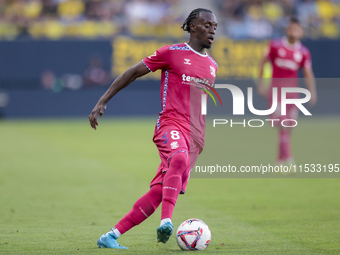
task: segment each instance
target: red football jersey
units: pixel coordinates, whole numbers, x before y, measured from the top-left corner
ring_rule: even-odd
[[[203,149],[204,145],[205,129],[205,116],[201,114],[201,95],[206,93],[197,87],[200,87],[209,90],[209,86],[213,86],[218,66],[214,59],[208,54],[202,54],[192,49],[187,43],[180,43],[182,44],[168,45],[159,49],[152,55],[143,59],[143,62],[148,69],[153,72],[159,69],[162,69],[161,80],[161,90],[162,110],[159,114],[159,117],[156,126],[156,131],[162,123],[167,123],[178,126],[184,132],[192,137]]]
[[[270,60],[272,64],[273,70],[272,78],[298,78],[298,70],[301,68],[311,68],[311,59],[309,50],[304,46],[303,46],[301,42],[297,42],[293,45],[288,43],[287,38],[283,37],[283,38],[270,41],[269,50],[266,57]]]

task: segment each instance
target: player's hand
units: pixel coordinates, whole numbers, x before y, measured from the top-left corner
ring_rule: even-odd
[[[89,119],[91,127],[96,130],[98,123],[97,118],[99,113],[100,117],[103,117],[104,112],[106,109],[106,105],[104,104],[97,104],[94,108],[89,116]]]
[[[309,102],[310,107],[311,106],[314,106],[316,104],[317,100],[317,98],[316,93],[311,93],[311,98]]]

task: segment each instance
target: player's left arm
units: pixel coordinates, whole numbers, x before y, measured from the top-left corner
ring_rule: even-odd
[[[308,90],[309,90],[311,94],[311,98],[309,102],[311,106],[315,105],[317,101],[317,95],[315,77],[311,66],[307,67],[302,68],[302,72],[303,72],[305,83]]]
[[[136,79],[140,77],[145,75],[151,71],[146,67],[142,61],[140,61],[140,62],[133,66],[128,69],[116,79],[113,82],[106,92],[100,98],[89,116],[89,119],[91,127],[96,130],[96,129],[98,125],[98,113],[102,118],[104,113],[106,109],[106,105],[109,100],[119,91],[127,86]]]

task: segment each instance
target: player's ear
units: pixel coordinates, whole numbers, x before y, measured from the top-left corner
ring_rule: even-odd
[[[190,32],[195,32],[196,30],[196,23],[195,25],[192,21],[189,25],[190,27]]]
[[[300,37],[302,38],[304,35],[304,30],[302,26],[300,24],[300,30],[301,34]]]

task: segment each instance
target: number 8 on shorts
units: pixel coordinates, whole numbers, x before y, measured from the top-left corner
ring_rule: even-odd
[[[176,140],[180,139],[179,132],[174,130],[170,132],[171,135],[171,139]]]

